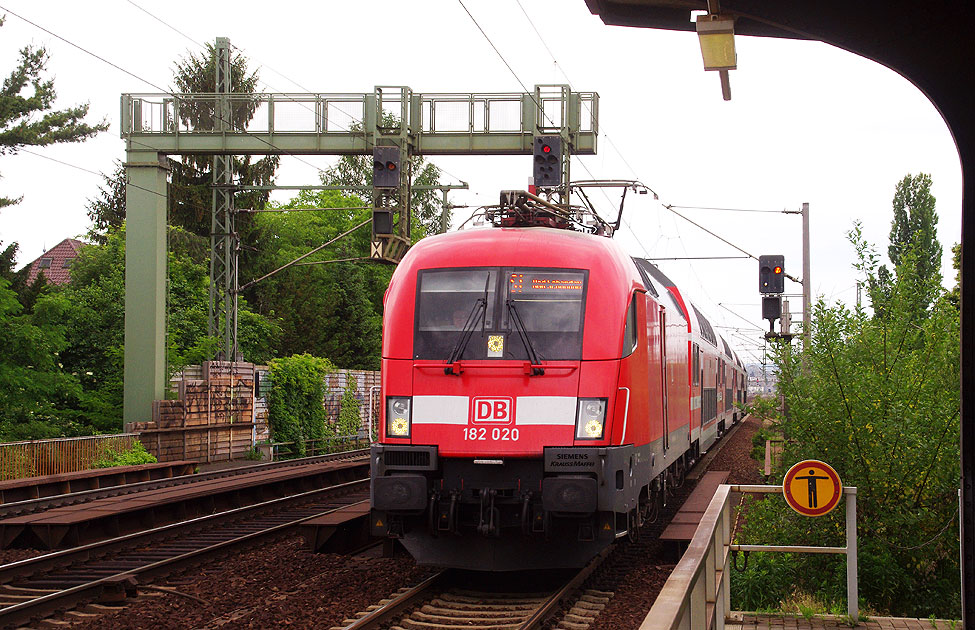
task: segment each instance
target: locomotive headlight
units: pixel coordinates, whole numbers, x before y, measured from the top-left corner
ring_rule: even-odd
[[[411,431],[411,398],[405,397],[387,397],[386,434],[389,437],[402,438],[409,438]]]
[[[575,439],[580,440],[603,440],[607,403],[607,399],[579,398],[577,409]]]

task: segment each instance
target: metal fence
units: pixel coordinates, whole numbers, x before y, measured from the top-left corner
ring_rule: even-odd
[[[5,480],[64,473],[90,469],[96,461],[106,457],[113,453],[129,450],[138,438],[138,434],[132,433],[18,442],[0,444],[0,480]]]
[[[370,443],[369,439],[360,435],[348,435],[329,438],[304,440],[305,450],[304,456],[321,455],[359,449],[368,448]],[[272,442],[257,445],[258,451],[261,455],[261,459],[267,461],[273,461],[298,457],[294,442]]]
[[[697,530],[686,551],[666,582],[639,630],[724,630],[726,617],[730,610],[730,551],[769,551],[799,553],[827,553],[846,554],[847,560],[848,615],[854,623],[858,618],[857,550],[856,523],[856,487],[843,487],[842,492],[846,499],[846,547],[740,545],[731,544],[731,517],[730,498],[732,493],[782,494],[782,486],[721,484],[718,488],[702,518]]]

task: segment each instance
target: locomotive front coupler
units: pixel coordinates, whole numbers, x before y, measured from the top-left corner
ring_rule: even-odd
[[[500,511],[496,508],[494,504],[497,493],[496,489],[486,488],[481,492],[480,501],[479,523],[477,527],[478,533],[487,536],[500,537],[500,532],[499,524],[500,518]],[[485,521],[485,509],[488,515],[486,523]]]
[[[522,534],[526,536],[531,532],[531,492],[527,492],[522,495],[521,518],[521,522]]]

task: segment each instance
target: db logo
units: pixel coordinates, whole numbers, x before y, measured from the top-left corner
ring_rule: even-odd
[[[474,397],[472,401],[472,417],[474,423],[510,424],[513,420],[513,400],[509,397],[490,398],[482,397]]]

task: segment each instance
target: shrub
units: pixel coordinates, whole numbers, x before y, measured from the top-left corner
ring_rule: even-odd
[[[360,407],[361,403],[356,396],[357,391],[357,384],[355,379],[350,376],[341,401],[340,411],[338,417],[336,431],[337,435],[342,436],[357,436],[361,425]]]
[[[138,439],[129,450],[121,451],[109,450],[104,457],[95,461],[94,468],[107,468],[121,466],[139,465],[157,462],[157,458],[148,452]]]
[[[268,396],[269,420],[273,441],[294,443],[291,452],[300,457],[306,454],[306,440],[320,440],[328,436],[324,399],[326,392],[326,376],[335,369],[328,359],[303,354],[271,360],[270,371],[271,390]]]

